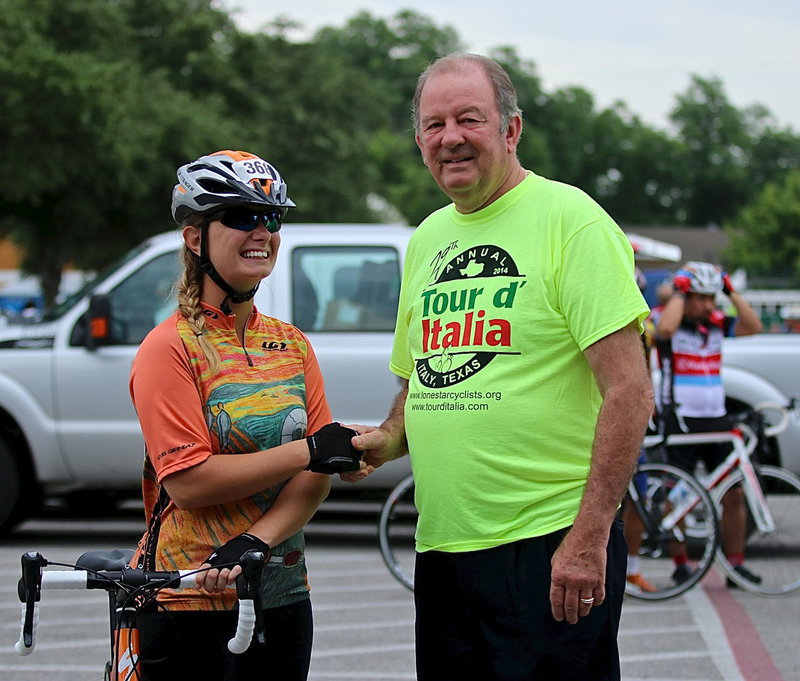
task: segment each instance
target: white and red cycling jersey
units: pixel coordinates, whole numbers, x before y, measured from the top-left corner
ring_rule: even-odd
[[[699,418],[718,417],[726,415],[725,396],[720,370],[722,361],[722,340],[727,335],[731,335],[734,319],[718,312],[706,324],[696,324],[685,319],[670,339],[656,339],[656,346],[661,375],[661,384],[657,400],[659,409],[663,414],[673,409],[678,416]],[[653,320],[656,325],[660,316],[660,310],[653,310]]]

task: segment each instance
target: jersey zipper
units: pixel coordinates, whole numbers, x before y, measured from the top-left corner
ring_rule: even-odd
[[[254,365],[252,359],[247,350],[246,343],[246,337],[251,319],[253,314],[252,309],[249,314],[248,319],[243,330],[242,348],[249,367],[253,367]]]

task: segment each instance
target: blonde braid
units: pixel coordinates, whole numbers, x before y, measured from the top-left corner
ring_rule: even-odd
[[[214,373],[218,371],[220,364],[220,359],[217,349],[205,336],[205,319],[200,302],[203,278],[198,259],[192,251],[184,244],[181,250],[181,257],[183,265],[183,271],[176,285],[178,306],[181,315],[185,317],[196,336],[200,347],[209,365],[210,370]]]

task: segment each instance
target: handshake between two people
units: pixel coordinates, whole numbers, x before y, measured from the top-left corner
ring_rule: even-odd
[[[367,464],[361,460],[363,453],[353,446],[353,438],[359,435],[358,431],[334,421],[324,426],[306,438],[309,450],[310,460],[306,469],[313,472],[333,475],[359,471],[366,468]]]
[[[355,482],[367,476],[385,461],[383,450],[387,439],[387,434],[379,428],[360,425],[344,425],[334,422],[324,426],[306,438],[311,458],[306,469],[313,472],[328,474],[339,474],[342,479],[349,482]]]

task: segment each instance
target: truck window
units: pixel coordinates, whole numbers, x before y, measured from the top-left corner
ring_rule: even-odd
[[[292,253],[292,322],[303,331],[363,332],[368,331],[394,331],[400,283],[399,255],[392,247],[327,246],[322,247],[298,247]]]
[[[112,337],[110,345],[138,345],[152,328],[173,312],[176,307],[173,285],[179,274],[179,263],[175,252],[167,252],[151,260],[109,292],[112,315]],[[85,344],[86,322],[82,316],[77,323],[71,338],[71,345],[81,345]]]

